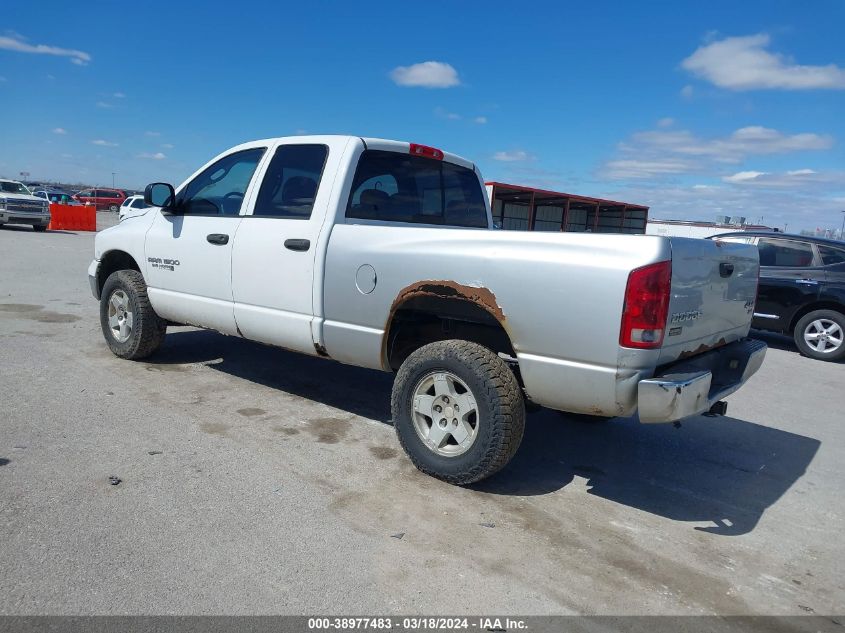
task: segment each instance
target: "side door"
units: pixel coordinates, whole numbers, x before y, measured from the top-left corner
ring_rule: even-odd
[[[97,210],[101,210],[107,207],[107,200],[105,196],[105,192],[102,190],[96,189],[92,191],[92,202]]]
[[[151,301],[159,315],[170,320],[214,329],[229,334],[238,334],[233,312],[231,277],[231,260],[234,238],[242,219],[241,211],[258,166],[266,151],[266,147],[252,147],[230,153],[214,161],[197,174],[176,193],[177,213],[157,211],[145,239],[146,277]]]
[[[250,198],[250,211],[245,215],[235,240],[232,256],[232,277],[235,319],[240,332],[246,338],[309,354],[316,354],[312,332],[312,322],[319,309],[315,302],[315,277],[322,263],[318,240],[326,218],[332,186],[344,145],[328,139],[326,143],[283,141],[275,146],[261,183]]]
[[[797,310],[808,303],[817,300],[824,273],[817,260],[811,243],[795,239],[762,237],[757,241],[760,257],[760,277],[757,301],[754,314],[753,327],[770,330],[787,331],[791,320]]]

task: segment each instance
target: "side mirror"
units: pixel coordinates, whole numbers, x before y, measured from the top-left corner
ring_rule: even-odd
[[[162,183],[160,182],[147,185],[144,192],[144,202],[149,206],[161,207],[163,210],[174,211],[175,205],[175,192],[173,186],[168,183]]]

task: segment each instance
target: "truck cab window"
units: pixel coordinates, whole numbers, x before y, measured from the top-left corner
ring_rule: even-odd
[[[203,215],[220,215],[235,216],[239,215],[245,194],[256,168],[266,148],[255,148],[234,153],[224,157],[207,168],[189,183],[185,189],[178,197],[178,203],[184,214]]]
[[[445,161],[381,150],[366,150],[359,160],[346,213],[346,218],[484,228],[488,226],[486,208],[480,183],[474,171]]]
[[[276,151],[264,177],[253,212],[254,216],[300,219],[310,219],[324,166],[328,155],[327,145],[305,144],[303,145],[282,145]]]

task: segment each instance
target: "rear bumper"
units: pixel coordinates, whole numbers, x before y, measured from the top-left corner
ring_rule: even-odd
[[[638,408],[640,421],[646,423],[672,422],[709,411],[715,403],[739,389],[760,367],[766,354],[767,346],[760,340],[744,339],[709,352],[669,365],[657,376],[638,382]]]

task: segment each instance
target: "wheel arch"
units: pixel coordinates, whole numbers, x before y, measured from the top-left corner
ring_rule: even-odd
[[[410,354],[427,344],[441,340],[458,339],[474,342],[494,351],[515,358],[516,354],[507,325],[507,320],[493,293],[485,288],[472,287],[445,281],[426,281],[410,285],[399,293],[391,308],[383,340],[383,360],[384,366],[396,371]]]
[[[819,310],[828,310],[837,312],[845,316],[845,305],[832,301],[818,301],[804,306],[795,312],[790,321],[788,333],[794,333],[795,328],[800,320],[809,313]]]
[[[127,252],[120,250],[111,250],[102,255],[97,272],[97,285],[98,295],[101,295],[103,287],[106,281],[111,274],[119,270],[134,270],[139,272],[143,278],[143,273],[135,259]]]

